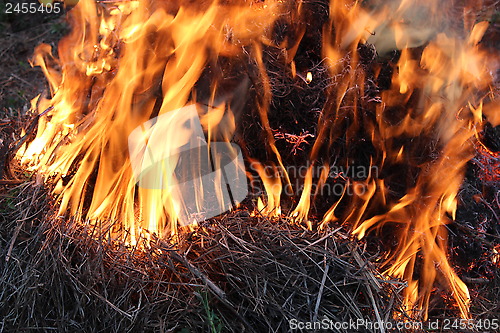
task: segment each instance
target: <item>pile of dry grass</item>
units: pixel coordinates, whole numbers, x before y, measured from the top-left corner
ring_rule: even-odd
[[[46,190],[35,182],[27,182],[4,190],[0,193],[0,282],[3,287],[0,294],[0,331],[42,331],[123,332],[158,331],[162,332],[229,331],[289,331],[289,320],[318,321],[327,317],[335,322],[361,318],[372,320],[390,320],[392,313],[398,306],[401,283],[380,278],[360,249],[339,230],[324,231],[320,234],[308,231],[282,220],[272,221],[262,217],[251,217],[244,211],[234,212],[221,218],[209,221],[184,237],[176,246],[153,237],[144,249],[145,239],[133,248],[118,240],[112,241],[104,234],[98,234],[98,228],[74,224],[53,214]]]
[[[371,322],[388,321],[399,308],[403,282],[386,280],[378,274],[376,262],[381,256],[374,247],[367,252],[341,230],[308,231],[285,220],[271,220],[258,216],[250,217],[246,209],[208,221],[194,231],[184,235],[177,245],[154,238],[132,247],[119,240],[110,240],[105,230],[56,217],[50,195],[39,180],[5,181],[0,178],[0,331],[125,332],[204,332],[235,331],[274,332],[289,331],[288,320],[319,321],[326,317],[336,323],[362,318]],[[450,226],[451,259],[471,288],[473,314],[475,318],[496,319],[500,312],[500,269],[492,264],[488,255],[498,241],[499,191],[497,182],[486,189],[479,173],[468,176],[461,195],[466,200],[459,206],[458,223]],[[317,112],[324,103],[323,91],[328,83],[319,50],[308,52],[321,44],[315,31],[321,28],[328,12],[324,1],[310,2],[311,14],[322,13],[307,30],[296,60],[298,66],[313,72],[315,80],[310,84],[289,78],[273,59],[276,55],[270,50],[265,54],[268,59],[276,103],[270,114],[271,124],[285,133],[300,135],[315,128]],[[0,166],[4,165],[6,149],[14,146],[21,123],[17,119],[21,105],[26,109],[30,98],[42,91],[40,74],[28,68],[18,74],[18,59],[26,58],[36,44],[54,39],[48,32],[40,33],[35,29],[17,34],[3,34],[0,53],[7,55],[0,78],[3,84],[0,95],[11,98],[15,102],[0,105],[4,113],[0,119]],[[288,156],[290,164],[304,161],[307,150]],[[433,315],[441,315],[448,304],[432,304]],[[280,150],[290,149],[288,141],[277,139]],[[251,138],[259,138],[249,133],[248,147],[260,147],[260,142],[252,144]],[[33,96],[14,99],[23,90],[31,92]],[[479,202],[474,201],[485,188],[489,194]],[[307,105],[308,109],[295,111],[294,105]],[[477,265],[469,269],[471,262]]]

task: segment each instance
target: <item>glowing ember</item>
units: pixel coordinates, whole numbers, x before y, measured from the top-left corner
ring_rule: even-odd
[[[322,57],[329,81],[324,92],[326,98],[315,133],[275,134],[269,120],[273,88],[264,59],[264,48],[278,49],[290,78],[300,77],[306,86],[312,86],[322,77],[313,71],[299,71],[294,58],[304,33],[298,28],[300,38],[276,41],[272,35],[275,22],[284,21],[291,25],[301,17],[304,5],[299,1],[159,1],[147,0],[98,3],[91,0],[81,0],[71,13],[72,32],[60,42],[57,59],[48,45],[39,45],[32,63],[42,68],[50,84],[51,96],[34,102],[39,113],[52,107],[40,120],[36,138],[18,154],[22,162],[44,174],[54,184],[60,203],[60,214],[72,216],[84,223],[108,224],[116,234],[128,229],[132,244],[141,230],[166,236],[176,235],[185,199],[163,189],[137,186],[128,147],[130,134],[152,119],[197,102],[201,130],[194,138],[179,125],[154,135],[171,152],[186,145],[192,148],[205,136],[208,146],[215,147],[213,142],[232,142],[237,134],[240,101],[247,92],[244,84],[239,92],[226,93],[221,62],[230,63],[234,72],[241,72],[242,64],[252,64],[253,83],[260,95],[251,105],[258,115],[268,161],[258,161],[251,155],[246,160],[256,175],[248,174],[252,182],[258,174],[265,192],[255,200],[258,211],[270,217],[279,217],[291,197],[299,200],[290,213],[291,219],[312,229],[315,225],[310,217],[324,214],[318,225],[323,228],[334,222],[347,223],[357,238],[391,225],[399,241],[384,263],[387,274],[406,280],[404,310],[414,317],[426,318],[431,292],[436,280],[447,287],[464,318],[469,316],[469,295],[467,287],[455,273],[447,258],[447,233],[445,225],[454,221],[457,204],[456,197],[463,179],[466,164],[473,156],[473,142],[486,119],[497,125],[499,108],[491,88],[495,63],[479,43],[489,24],[471,17],[472,8],[466,8],[463,31],[458,31],[450,10],[439,1],[389,1],[383,5],[375,0],[368,10],[360,2],[330,1],[329,20],[323,27]],[[293,155],[301,150],[310,151],[306,171],[298,176],[303,185],[299,191],[276,145],[275,138],[293,144]],[[202,182],[193,188],[191,195],[200,206],[209,199],[224,208],[234,202],[225,195],[229,181],[220,174],[211,180],[214,190],[209,198]],[[367,161],[364,175],[353,177],[333,170],[339,166],[352,171],[355,154],[349,146],[360,137],[371,145],[372,154]],[[362,63],[363,51],[379,57],[399,49],[391,80],[386,85],[375,83],[385,69],[377,62],[369,73]],[[398,180],[405,193],[397,197],[391,187],[395,183],[390,171],[402,165],[413,172]],[[322,192],[333,175],[344,183],[342,191],[329,195]],[[332,203],[329,209],[313,211],[314,206],[326,196]],[[181,158],[162,165],[165,174],[172,174]],[[433,142],[433,156],[425,156],[420,143]],[[340,144],[350,153],[337,161]],[[242,76],[231,79],[240,82],[250,81]],[[174,179],[160,177],[162,182],[169,183]],[[201,176],[198,168],[191,177]],[[214,160],[211,167],[221,168]]]
[[[498,265],[496,266],[500,267],[500,244],[494,247],[492,251],[493,252],[492,259],[491,259],[493,264]]]

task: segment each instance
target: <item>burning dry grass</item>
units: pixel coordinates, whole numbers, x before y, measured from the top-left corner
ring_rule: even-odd
[[[100,331],[124,332],[129,331],[219,331],[219,327],[229,331],[287,331],[290,318],[305,321],[321,320],[325,316],[335,321],[363,318],[373,320],[388,320],[399,304],[399,282],[383,280],[360,250],[339,230],[324,231],[320,234],[304,230],[285,221],[274,221],[261,217],[250,217],[243,211],[235,212],[201,226],[196,231],[186,235],[188,241],[181,249],[153,237],[147,250],[140,250],[141,246],[127,247],[121,241],[111,242],[96,234],[97,229],[89,229],[54,216],[44,187],[31,182],[27,182],[2,192],[0,199],[1,213],[1,248],[0,279],[3,286],[0,296],[1,325],[4,331],[50,330],[95,332]]]
[[[278,220],[248,216],[254,207],[211,220],[195,231],[184,235],[179,247],[173,247],[170,242],[145,234],[136,247],[126,246],[127,236],[111,242],[107,228],[85,225],[84,211],[65,219],[55,216],[57,207],[39,181],[20,182],[0,180],[0,184],[10,186],[0,193],[1,243],[0,280],[4,287],[0,296],[1,327],[6,331],[175,331],[288,331],[288,320],[313,321],[327,317],[335,322],[361,318],[372,322],[391,319],[401,308],[402,282],[385,280],[376,271],[388,248],[399,241],[394,230],[386,236],[380,246],[373,235],[364,243],[356,242],[340,230],[307,231],[284,218]],[[477,153],[473,161],[482,172],[470,175],[462,186],[456,224],[442,227],[450,231],[450,263],[470,288],[473,318],[497,319],[499,312],[498,265],[492,265],[497,252],[492,252],[499,240],[498,219],[500,215],[498,199],[498,148]],[[262,52],[273,99],[268,117],[274,131],[266,134],[274,135],[279,151],[292,153],[283,157],[294,166],[303,163],[313,141],[306,133],[312,133],[325,100],[324,91],[332,88],[329,84],[343,82],[341,74],[331,80],[318,50],[314,50],[328,7],[318,4],[311,7],[311,14],[323,13],[324,19],[306,31],[296,58],[298,74],[292,79],[285,68],[279,66],[279,49],[268,48]],[[371,156],[372,147],[363,143],[363,127],[356,134],[360,141],[347,147],[347,136],[338,136],[325,156],[355,157],[363,162],[363,156]],[[439,281],[430,303],[430,317],[456,316],[458,312],[452,295],[444,290],[447,282]],[[408,158],[431,165],[426,156],[439,153],[435,142],[423,134],[410,139]],[[368,84],[366,90],[339,105],[340,119],[350,119],[351,106],[359,100],[377,104],[375,86]],[[413,166],[403,168],[395,161],[393,167],[386,170],[394,196],[402,195],[407,189],[398,177]],[[360,56],[359,66],[370,68],[377,65],[374,50],[367,45],[354,49]],[[247,133],[246,148],[258,150],[262,147],[258,136]],[[430,204],[420,204],[427,195],[425,191],[416,200],[415,216]],[[379,85],[383,86],[383,80],[390,82],[392,70],[379,77]],[[16,146],[10,139],[0,144],[0,150]],[[388,121],[397,116],[403,108],[388,111]],[[351,70],[347,56],[339,68]],[[251,94],[262,95],[256,83]],[[368,251],[358,249],[359,244],[368,244]],[[412,273],[406,277],[410,280],[422,277]],[[320,222],[315,211],[310,220]],[[418,254],[416,268],[425,255]],[[370,70],[366,82],[374,81]],[[482,175],[488,179],[471,183]],[[359,115],[370,114],[363,107]],[[446,183],[441,178],[431,184]],[[440,264],[437,260],[432,262],[432,268]],[[75,193],[84,193],[79,186]]]
[[[184,236],[178,247],[154,237],[145,237],[134,247],[127,246],[120,240],[110,241],[106,234],[99,234],[98,228],[90,228],[56,217],[47,190],[35,181],[28,181],[19,185],[4,187],[0,194],[0,282],[3,286],[0,295],[1,332],[28,331],[137,332],[141,331],[178,332],[217,332],[221,331],[280,332],[289,331],[289,320],[319,321],[326,317],[336,322],[362,319],[374,322],[378,320],[389,321],[400,308],[403,283],[382,278],[377,271],[379,254],[372,249],[361,248],[340,229],[312,232],[283,220],[273,220],[263,217],[250,217],[246,211],[238,211],[210,221]],[[474,318],[498,318],[500,291],[498,283],[499,273],[498,269],[488,278],[465,278],[471,289]],[[444,310],[447,305],[433,303],[431,317],[448,317]],[[486,236],[470,237],[471,228],[464,236],[479,247],[485,246]],[[461,232],[453,234],[458,240]]]

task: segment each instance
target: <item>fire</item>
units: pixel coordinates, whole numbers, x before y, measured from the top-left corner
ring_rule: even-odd
[[[190,206],[176,190],[179,180],[175,171],[186,157],[179,155],[185,148],[207,147],[189,158],[207,160],[207,168],[221,169],[223,163],[212,155],[223,147],[231,150],[230,157],[237,160],[237,151],[229,148],[238,135],[238,121],[249,85],[253,84],[259,95],[252,105],[258,116],[269,161],[257,161],[251,156],[245,157],[262,181],[264,192],[256,201],[259,212],[270,217],[281,217],[284,198],[299,199],[289,213],[291,220],[314,228],[313,216],[324,215],[318,227],[324,228],[330,223],[344,223],[352,228],[352,234],[361,239],[368,233],[392,226],[400,239],[384,264],[387,274],[407,281],[404,310],[414,317],[426,318],[431,292],[436,281],[447,287],[457,304],[463,318],[469,317],[469,295],[467,287],[455,273],[447,257],[447,224],[454,220],[457,207],[456,197],[464,177],[466,164],[474,154],[472,143],[486,119],[497,125],[499,107],[491,88],[495,69],[490,55],[479,46],[488,25],[486,21],[476,22],[466,7],[463,31],[458,31],[450,8],[438,1],[393,0],[384,4],[374,1],[369,8],[356,1],[330,1],[328,21],[322,31],[322,54],[331,84],[325,88],[326,103],[320,113],[316,133],[307,134],[314,139],[301,192],[284,196],[285,190],[295,190],[276,142],[269,116],[273,90],[264,58],[265,48],[279,49],[290,77],[300,76],[306,85],[313,85],[318,79],[312,70],[299,74],[294,58],[305,31],[298,29],[300,38],[275,41],[272,35],[274,24],[280,20],[290,23],[304,19],[302,2],[278,0],[254,1],[164,1],[142,0],[99,3],[91,0],[81,0],[70,14],[72,32],[59,43],[57,58],[47,44],[36,48],[33,65],[41,67],[50,85],[50,96],[36,100],[36,110],[41,115],[36,138],[17,154],[23,163],[45,175],[46,180],[52,183],[60,204],[59,213],[78,219],[82,222],[102,225],[103,233],[116,234],[127,229],[132,244],[143,230],[167,237],[176,236],[179,227],[204,219],[185,212],[206,212],[209,198],[218,207],[228,207],[242,200],[226,193],[242,164],[232,172],[215,172],[209,182],[214,188],[207,192],[208,183],[198,182],[190,189]],[[333,166],[351,167],[356,156],[349,146],[358,140],[370,143],[373,153],[365,165],[370,171],[366,176],[346,180],[342,192],[332,197],[334,203],[325,211],[312,213]],[[147,155],[141,147],[129,153],[129,143],[143,142],[147,146],[155,140],[172,158],[159,164],[160,176],[153,182],[164,184],[158,188],[142,186],[133,163],[135,155],[143,163]],[[369,72],[362,64],[367,53],[382,57],[393,50],[398,50],[398,60],[391,65],[392,77],[387,87],[377,83],[386,69],[378,61]],[[408,168],[407,178],[398,180],[405,193],[398,196],[391,187],[395,183],[390,174],[399,165]],[[204,171],[187,169],[181,174],[190,179],[201,179]],[[189,107],[191,118],[168,116],[185,107]],[[159,120],[168,123],[161,131],[151,129]],[[425,157],[422,144],[431,141],[434,145]],[[252,66],[252,81],[242,73],[247,66]],[[337,161],[341,145],[348,154]],[[186,126],[197,117],[201,126]],[[371,170],[375,167],[382,172],[375,175]],[[132,132],[137,140],[128,142]]]
[[[50,99],[41,99],[37,105],[40,110],[52,105],[55,109],[41,120],[36,138],[22,154],[22,161],[43,173],[57,185],[55,190],[60,199],[60,215],[80,216],[84,212],[89,221],[109,221],[114,226],[130,230],[132,243],[138,226],[163,235],[176,235],[180,206],[167,191],[137,187],[128,156],[128,136],[136,128],[155,116],[162,115],[196,101],[192,91],[207,65],[216,63],[217,58],[239,56],[244,51],[259,48],[251,45],[266,42],[266,30],[281,11],[281,4],[277,2],[247,6],[242,3],[231,5],[219,5],[215,2],[186,6],[177,6],[172,2],[138,1],[116,2],[108,6],[92,1],[81,1],[71,12],[72,33],[60,42],[57,60],[52,54],[49,45],[42,45],[36,50],[33,63],[42,67],[49,81],[52,95]],[[215,81],[205,102],[215,106],[215,111],[202,115],[200,120],[209,137],[223,136],[227,142],[232,136],[231,129],[235,126],[231,108],[217,105],[218,87]],[[188,143],[179,132],[167,134],[164,139],[174,147]],[[91,203],[86,202],[86,197],[92,197]]]
[[[493,253],[492,258],[492,263],[496,265],[496,266],[500,266],[500,245],[496,245],[492,250]]]
[[[264,184],[265,194],[266,198],[265,199],[266,203],[265,204],[262,197],[258,197],[257,207],[258,211],[262,214],[266,216],[273,217],[278,217],[281,215],[280,198],[282,191],[282,185],[280,175],[278,169],[275,165],[271,165],[271,168],[267,168],[265,167],[257,161],[252,161],[252,164],[262,180]]]

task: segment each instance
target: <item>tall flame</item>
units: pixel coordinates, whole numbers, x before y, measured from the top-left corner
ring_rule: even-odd
[[[195,85],[209,63],[216,63],[218,58],[240,56],[245,52],[260,52],[258,44],[268,42],[267,31],[281,10],[281,4],[275,0],[250,6],[241,1],[223,5],[215,1],[199,4],[181,5],[168,1],[128,1],[105,5],[89,0],[82,0],[71,12],[72,33],[60,42],[58,60],[53,56],[48,45],[40,45],[35,52],[34,65],[41,66],[50,83],[52,98],[39,100],[39,111],[50,105],[55,109],[40,121],[37,136],[22,155],[22,161],[30,164],[57,183],[56,192],[60,194],[60,213],[78,216],[85,212],[85,217],[94,221],[109,221],[130,230],[133,240],[138,227],[169,235],[175,234],[177,229],[178,208],[167,191],[136,187],[128,156],[128,136],[136,128],[153,117],[182,107],[193,100]],[[234,118],[230,110],[216,109],[200,117],[209,138],[217,136],[218,124],[225,121],[220,131],[234,128]],[[180,145],[179,133],[164,133],[167,144]],[[214,81],[209,100],[203,103],[216,101],[217,85]],[[225,133],[226,140],[231,139],[233,133]]]
[[[396,225],[399,242],[386,262],[387,274],[406,280],[404,309],[415,317],[427,318],[430,294],[436,279],[447,286],[457,303],[462,317],[468,318],[469,296],[467,287],[454,272],[447,258],[447,231],[445,226],[454,219],[457,206],[456,197],[464,176],[466,163],[472,156],[471,140],[482,124],[482,116],[479,112],[488,93],[492,79],[487,55],[477,47],[489,23],[481,21],[465,32],[465,37],[450,28],[446,8],[438,8],[438,2],[430,1],[419,2],[411,1],[393,2],[370,13],[360,8],[359,3],[352,4],[336,1],[331,4],[331,27],[336,29],[335,39],[326,34],[325,54],[331,62],[331,69],[334,75],[344,70],[337,62],[350,53],[350,66],[355,69],[358,58],[358,44],[364,42],[373,43],[380,54],[391,49],[402,49],[401,54],[394,72],[391,88],[381,92],[377,105],[374,123],[358,114],[360,108],[370,109],[369,102],[353,105],[348,116],[352,121],[347,133],[359,131],[362,127],[371,129],[371,141],[383,154],[377,163],[382,168],[410,160],[421,154],[412,150],[412,143],[400,145],[409,137],[418,142],[421,137],[433,137],[439,157],[425,160],[416,165],[416,179],[407,184],[407,194],[393,203],[383,182],[366,179],[366,190],[357,200],[353,198],[350,208],[353,212],[345,219],[353,224],[353,234],[362,239],[370,229],[380,229],[386,224]],[[333,104],[336,108],[330,111],[336,118],[323,135],[332,136],[339,118],[345,117],[340,108],[355,88],[363,89],[364,73],[355,74],[354,70],[344,75],[344,84],[335,90]],[[369,218],[368,207],[388,203],[386,213]],[[393,120],[395,108],[403,108],[407,110],[398,122]],[[426,45],[419,57],[417,46]],[[420,17],[426,13],[430,16],[424,20]],[[314,148],[311,157],[317,158]],[[345,28],[339,29],[338,20]],[[323,145],[319,139],[316,146]]]

